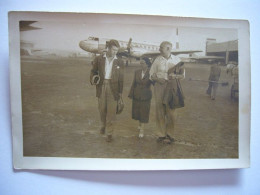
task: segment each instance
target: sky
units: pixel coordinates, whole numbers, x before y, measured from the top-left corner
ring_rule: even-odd
[[[32,26],[39,27],[43,29],[28,31],[24,31],[20,32],[20,40],[27,41],[34,43],[34,48],[38,49],[61,50],[79,52],[84,52],[78,45],[81,40],[84,40],[91,36],[102,38],[111,38],[124,41],[128,41],[131,36],[133,42],[149,43],[158,45],[164,40],[170,41],[175,45],[176,41],[178,40],[180,46],[180,50],[200,50],[205,51],[206,38],[215,38],[217,42],[221,42],[238,39],[237,31],[236,29],[218,28],[209,28],[187,27],[163,25],[124,24],[93,22],[89,21],[85,22],[70,22],[62,21],[64,22],[50,21],[38,21],[40,22],[33,23]],[[176,34],[176,30],[178,27],[178,37]]]

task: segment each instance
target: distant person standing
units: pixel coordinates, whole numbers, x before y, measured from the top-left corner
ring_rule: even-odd
[[[173,137],[174,133],[175,117],[175,109],[170,107],[169,104],[165,104],[164,100],[167,89],[169,79],[176,79],[180,77],[184,77],[185,71],[182,72],[182,75],[172,74],[169,78],[169,70],[178,65],[182,63],[180,58],[171,54],[172,46],[171,42],[163,41],[160,46],[160,51],[161,55],[156,58],[151,67],[150,72],[150,76],[151,80],[155,82],[154,89],[155,100],[156,110],[156,121],[157,131],[158,137],[157,142],[162,142],[168,144],[172,143],[174,141]]]
[[[211,67],[210,69],[209,84],[208,88],[206,92],[210,96],[212,100],[215,100],[217,90],[218,86],[218,83],[220,76],[221,73],[220,62],[216,63],[218,62],[212,62],[214,63]]]
[[[142,58],[140,62],[141,66],[141,69],[135,71],[134,77],[130,91],[128,97],[133,100],[132,101],[132,119],[140,121],[139,122],[139,127],[138,125],[139,134],[139,138],[142,138],[144,135],[145,124],[149,122],[150,107],[152,95],[151,86],[152,82],[150,79],[149,73],[151,65],[151,61],[147,58]]]
[[[235,61],[234,66],[231,71],[231,76],[233,77],[234,81],[231,87],[231,99],[238,100],[239,96],[239,78],[238,80],[239,72],[238,63],[236,62]]]
[[[227,74],[231,74],[232,77],[232,71],[235,66],[236,68],[235,62],[229,62],[226,67],[226,72]]]
[[[124,65],[123,61],[116,56],[117,53],[120,47],[118,40],[110,40],[108,43],[108,51],[103,55],[97,56],[93,62],[93,67],[91,71],[90,79],[91,83],[96,85],[96,95],[98,98],[98,108],[100,113],[101,125],[100,133],[102,134],[106,133],[107,137],[107,142],[112,142],[112,135],[114,128],[114,121],[115,121],[118,104],[118,102],[122,100],[123,83],[124,73]]]

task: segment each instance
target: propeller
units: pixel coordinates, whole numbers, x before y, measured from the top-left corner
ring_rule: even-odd
[[[132,42],[132,38],[130,38],[128,43],[127,46],[127,50],[130,55],[130,52],[132,48],[131,44]]]
[[[128,58],[126,62],[126,66],[128,66],[128,61],[130,61],[130,55],[132,47],[131,45],[132,41],[132,38],[130,38],[128,43],[127,46]]]

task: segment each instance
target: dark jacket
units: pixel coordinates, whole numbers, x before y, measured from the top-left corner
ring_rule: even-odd
[[[124,71],[124,64],[122,59],[118,58],[119,59],[114,59],[112,67],[110,83],[110,86],[115,100],[119,100],[119,94],[122,93],[123,89]],[[93,62],[93,67],[91,71],[90,78],[90,82],[95,74],[100,76],[100,81],[98,85],[96,85],[96,97],[100,97],[102,90],[102,85],[104,80],[105,74],[105,66],[106,58],[102,55],[98,56],[97,56]]]
[[[181,84],[179,79],[172,79],[167,82],[167,85],[164,94],[163,100],[163,104],[167,105],[172,109],[174,109],[184,107],[184,95],[182,89]],[[178,66],[178,65],[169,70],[168,73],[168,74],[172,73],[181,75],[184,74],[184,69],[182,66]]]
[[[152,82],[149,78],[149,68],[146,72],[142,80],[142,69],[135,71],[134,77],[130,91],[128,97],[135,100],[139,100],[143,101],[147,100],[151,100],[152,96],[152,92],[150,87],[152,83]]]
[[[221,69],[219,65],[215,64],[211,66],[210,71],[209,81],[219,81],[220,76],[221,72]]]

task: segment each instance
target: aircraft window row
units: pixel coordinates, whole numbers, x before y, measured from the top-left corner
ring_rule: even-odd
[[[141,48],[154,50],[158,50],[158,48],[156,47],[144,45],[138,44],[133,44],[133,47]]]
[[[155,50],[159,50],[159,48],[157,47],[144,45],[138,44],[134,44],[133,46],[135,47],[147,49]],[[95,37],[89,37],[88,40],[100,41],[99,40],[99,38]],[[123,42],[120,42],[120,46],[123,47],[127,47],[127,44]]]
[[[154,46],[150,46],[139,44],[133,44],[132,46],[134,47],[148,49],[155,50],[159,50],[159,48]],[[127,47],[127,43],[121,42],[120,41],[120,46],[123,47]]]

